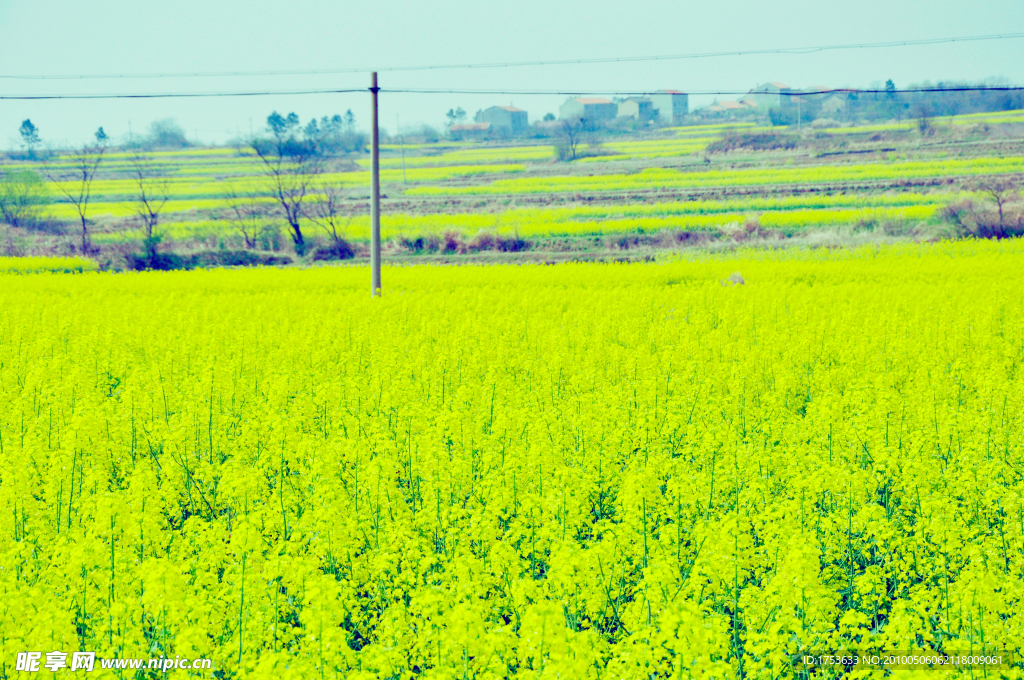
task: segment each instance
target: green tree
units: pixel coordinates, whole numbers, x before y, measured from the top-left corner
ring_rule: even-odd
[[[281,142],[293,136],[299,125],[299,117],[293,112],[289,113],[287,117],[282,116],[275,111],[267,117],[267,127],[277,141]]]
[[[42,203],[44,202],[46,190],[43,182],[37,174],[29,170],[6,170],[0,169],[0,220],[14,227],[27,227],[38,221]]]
[[[450,128],[454,125],[464,123],[467,117],[466,111],[460,107],[456,109],[450,109],[446,114],[446,127]]]
[[[22,144],[29,158],[35,158],[37,149],[41,143],[38,128],[32,123],[30,119],[25,119],[19,128],[19,133],[22,138]]]
[[[896,118],[898,123],[902,118],[902,107],[897,94],[896,87],[892,79],[888,79],[885,84],[885,107],[887,112],[892,118]]]
[[[355,130],[355,117],[349,110],[344,118],[336,113],[333,117],[323,116],[319,122],[314,118],[310,120],[302,130],[304,140],[314,145],[316,152],[324,158],[338,154],[365,150],[366,140],[365,136]]]
[[[152,122],[149,127],[149,131],[145,141],[145,146],[149,148],[184,148],[190,146],[183,129],[172,119],[168,118]]]

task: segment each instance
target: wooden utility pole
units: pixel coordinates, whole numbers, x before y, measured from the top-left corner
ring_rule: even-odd
[[[380,199],[378,101],[377,72],[372,72],[370,89],[372,106],[371,141],[371,251],[370,255],[371,265],[371,297],[381,296],[381,255],[380,232]]]
[[[402,165],[403,173],[403,183],[407,185],[406,168],[404,149],[404,135],[400,131],[399,115],[396,112],[396,132],[399,136],[401,148]]]

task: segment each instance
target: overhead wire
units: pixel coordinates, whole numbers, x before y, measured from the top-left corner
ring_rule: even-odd
[[[369,88],[349,88],[342,89],[272,90],[220,92],[142,93],[74,94],[24,94],[10,95],[0,94],[0,100],[91,100],[114,99],[144,99],[281,96],[366,93]],[[822,95],[835,93],[846,94],[897,94],[939,92],[945,93],[960,92],[1014,92],[1024,90],[1024,86],[954,86],[918,87],[888,90],[875,88],[842,88],[803,90],[760,91],[756,88],[752,90],[690,90],[683,94],[698,96],[733,96],[753,94],[769,94],[787,97]],[[600,95],[622,97],[636,96],[641,97],[656,95],[659,91],[641,90],[557,89],[545,90],[411,88],[378,88],[379,92],[385,94],[445,94],[537,96],[565,96],[576,97]]]
[[[49,75],[45,74],[0,74],[0,79],[23,80],[80,80],[125,79],[200,78],[231,77],[264,77],[314,75],[333,75],[372,72],[400,72],[442,70],[508,68],[590,64],[631,63],[649,61],[662,61],[777,54],[784,55],[788,54],[803,55],[835,50],[868,49],[947,44],[951,43],[1017,39],[1024,38],[1024,32],[910,40],[838,44],[832,45],[774,48],[620,57],[603,57],[503,62],[364,67],[320,69],[196,72]]]
[[[757,89],[737,90],[689,90],[682,94],[701,96],[728,96],[752,94],[769,94],[790,97],[838,93],[859,94],[867,94],[982,91],[1024,91],[1024,86],[951,86],[949,87],[918,87],[888,90],[875,88],[831,88],[800,90],[762,91]],[[604,95],[609,96],[652,96],[660,91],[556,90],[514,90],[415,88],[381,88],[379,92],[390,93],[427,94],[476,94],[499,95],[549,95],[582,96]]]
[[[12,95],[0,94],[0,100],[58,100],[63,99],[72,100],[109,99],[155,99],[178,98],[223,97],[245,97],[295,95],[326,94],[364,93],[368,90],[364,88],[356,89],[329,89],[240,91],[230,92],[189,92],[167,93],[134,93],[78,94],[24,94]]]

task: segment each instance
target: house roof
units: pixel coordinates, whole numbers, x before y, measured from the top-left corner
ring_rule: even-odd
[[[773,82],[769,83],[769,84],[776,87],[780,89],[790,89],[788,85],[780,82]]]
[[[609,104],[614,103],[609,100],[604,98],[574,98],[577,102],[585,105],[592,104]]]
[[[525,112],[524,110],[511,106],[499,106],[493,108],[498,108],[510,112]]]
[[[706,108],[709,110],[717,112],[724,111],[732,111],[750,108],[756,108],[755,104],[747,100],[743,100],[739,101],[726,101],[716,102]]]
[[[657,93],[660,94],[683,95],[687,93],[681,91],[675,90],[658,90]]]

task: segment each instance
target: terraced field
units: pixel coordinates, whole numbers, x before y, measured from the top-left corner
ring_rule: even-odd
[[[851,228],[909,232],[935,224],[939,211],[951,201],[970,199],[977,180],[996,177],[1024,178],[1024,111],[1012,111],[932,121],[935,134],[922,138],[912,121],[880,125],[782,131],[789,146],[774,150],[738,148],[728,153],[712,153],[707,146],[723,136],[773,137],[781,131],[745,123],[724,123],[664,129],[656,133],[611,137],[584,149],[584,156],[571,164],[555,162],[550,139],[515,145],[456,142],[383,146],[382,168],[384,198],[383,236],[393,244],[429,241],[448,235],[466,241],[486,233],[530,239],[664,233],[722,234],[755,222],[757,232],[791,236],[817,229]],[[240,238],[227,221],[232,205],[229,195],[254,194],[252,203],[267,211],[261,227],[277,232],[285,226],[259,160],[247,147],[155,152],[148,155],[155,170],[164,180],[169,200],[163,208],[158,227],[165,240],[217,242],[223,247],[239,246]],[[139,240],[130,153],[112,151],[104,160],[89,211],[96,244],[134,243]],[[330,187],[343,191],[337,223],[339,234],[358,244],[368,239],[368,158],[350,157],[330,160],[309,189],[314,196]],[[53,219],[72,222],[78,218],[73,206],[52,190],[46,212]],[[49,171],[58,172],[70,162],[59,157],[50,161]],[[304,217],[304,228],[315,237],[318,229]]]

